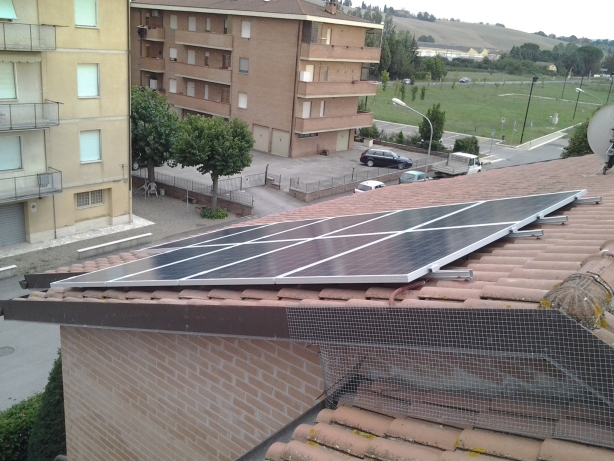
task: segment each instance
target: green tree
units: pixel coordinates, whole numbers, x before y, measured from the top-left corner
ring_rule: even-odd
[[[148,182],[154,181],[154,167],[162,166],[166,162],[170,160],[170,152],[177,134],[179,120],[178,115],[170,110],[170,105],[166,102],[166,98],[157,92],[147,88],[133,86],[131,94],[131,135],[133,168],[142,163],[147,163]]]
[[[426,87],[424,86],[422,86],[420,90],[420,100],[424,100],[425,99],[426,91]]]
[[[445,111],[442,111],[440,107],[440,103],[435,104],[427,111],[426,116],[431,122],[433,127],[433,140],[436,141],[440,140],[443,134],[445,122]],[[419,126],[419,133],[422,139],[426,141],[430,139],[430,126],[427,120],[423,118],[423,120]]]
[[[399,131],[395,139],[395,142],[398,144],[403,144],[405,139],[405,138],[402,131]]]
[[[380,62],[379,66],[380,72],[388,71],[391,63],[391,54],[387,39],[382,44],[382,46],[380,58]]]
[[[405,82],[402,82],[399,93],[400,95],[400,99],[403,101],[405,101],[406,93],[406,86]]]
[[[390,77],[389,72],[384,70],[384,71],[381,72],[382,90],[385,91],[388,83],[390,81]]]
[[[591,45],[586,45],[588,46],[583,46],[577,49],[576,53],[580,62],[583,64],[584,70],[585,75],[590,72],[595,73],[599,71],[601,60],[603,59],[604,53],[600,49],[596,47]]]
[[[412,102],[416,100],[416,95],[418,91],[418,87],[416,86],[412,86],[411,91]]]
[[[432,58],[427,58],[422,61],[422,66],[424,70],[430,73],[433,80],[438,80],[444,77],[447,73],[446,67],[444,63],[440,58],[436,57],[430,57]]]
[[[575,129],[569,141],[568,146],[564,148],[560,158],[566,158],[582,156],[593,153],[588,142],[587,133],[588,125],[588,121],[586,121],[575,128]]]
[[[453,148],[453,152],[462,152],[477,155],[479,155],[479,144],[477,139],[474,135],[470,137],[466,137],[461,139],[456,139]]]
[[[198,116],[189,116],[180,123],[177,138],[172,151],[174,161],[182,166],[195,166],[201,174],[210,174],[213,182],[213,190],[211,207],[212,213],[217,211],[218,181],[220,176],[231,175],[239,173],[251,164],[252,158],[250,151],[254,144],[254,139],[245,122],[236,118],[226,121],[219,117],[208,117]]]
[[[66,439],[62,369],[61,355],[59,353],[49,375],[48,382],[41,397],[41,404],[39,408],[30,434],[27,461],[53,461],[57,455],[66,454]]]

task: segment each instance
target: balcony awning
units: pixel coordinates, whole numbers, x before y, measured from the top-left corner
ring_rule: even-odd
[[[16,20],[17,18],[13,4],[12,0],[0,0],[0,19]]]
[[[41,57],[40,53],[36,53],[6,52],[0,52],[0,62],[28,63],[34,63],[41,62]],[[0,0],[0,4],[4,0]]]

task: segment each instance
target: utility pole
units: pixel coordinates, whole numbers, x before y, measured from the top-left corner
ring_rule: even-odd
[[[573,115],[572,120],[576,119],[575,118],[576,113],[579,100],[580,94],[581,92],[578,91],[577,93],[578,93]],[[581,79],[580,89],[582,88],[583,80],[583,75]]]
[[[539,78],[535,75],[532,79],[531,87],[528,102],[524,120],[522,132],[520,140],[520,144],[522,144],[528,113],[531,100],[532,92],[534,84],[538,79]]]

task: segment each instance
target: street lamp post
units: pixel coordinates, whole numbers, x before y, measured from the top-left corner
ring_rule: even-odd
[[[402,101],[394,97],[391,102],[395,105],[401,106],[421,116],[426,119],[429,124],[430,128],[430,136],[425,169],[425,174],[427,176],[430,157],[432,141],[433,137],[433,127],[431,122],[428,117],[414,109],[408,106]]]
[[[596,96],[592,95],[594,94],[589,93],[584,90],[580,88],[576,88],[575,91],[579,93],[583,93],[588,95],[596,99],[603,105],[603,103],[601,99]]]
[[[611,73],[610,78],[610,87],[608,92],[608,96],[606,101],[606,105],[608,104],[611,90],[612,90],[612,84],[614,81],[614,73]]]
[[[524,120],[523,125],[523,127],[520,140],[520,144],[522,144],[526,123],[527,118],[531,99],[533,87],[535,82],[539,79],[535,75],[532,79],[531,87],[528,102]]]
[[[580,95],[580,91],[579,91],[582,87],[583,80],[583,76],[582,75],[581,81],[580,88],[576,89],[577,94],[578,92],[577,100],[575,105],[574,112],[572,119],[573,121],[575,118]]]

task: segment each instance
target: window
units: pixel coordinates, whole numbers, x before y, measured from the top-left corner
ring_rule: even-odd
[[[195,54],[195,50],[188,50],[187,59],[187,63],[190,64],[194,65],[196,63]]]
[[[205,66],[208,67],[209,67],[210,63],[209,58],[210,60],[210,57],[209,52],[205,52]]]
[[[88,131],[80,131],[80,163],[100,161],[101,159],[101,142],[100,137],[101,133],[100,130],[92,130]]]
[[[369,79],[370,71],[370,64],[368,63],[363,63],[361,67],[361,79],[362,81],[366,81]]]
[[[99,97],[99,69],[98,64],[78,64],[77,67],[78,93],[78,98]]]
[[[318,133],[311,133],[307,134],[298,134],[298,138],[300,139],[304,138],[317,137],[318,135]]]
[[[16,99],[17,97],[15,79],[14,64],[11,62],[0,62],[0,99]]]
[[[103,190],[95,190],[93,191],[78,193],[76,195],[77,208],[80,208],[95,205],[103,204]]]
[[[177,49],[175,48],[169,48],[169,57],[171,61],[177,61]]]
[[[209,98],[209,88],[208,84],[205,84],[204,89],[204,99],[208,100]]]
[[[187,96],[195,97],[195,83],[193,82],[187,82],[186,86],[187,88]]]
[[[169,28],[172,29],[176,29],[178,28],[177,23],[178,23],[178,19],[177,15],[170,15],[170,23]]]
[[[239,58],[239,73],[244,74],[248,74],[249,68],[249,59],[247,58]]]
[[[205,29],[208,33],[211,29],[211,22],[210,18],[207,17],[206,20],[206,25]]]
[[[196,31],[196,17],[191,16],[191,17],[188,18],[188,31]]]
[[[0,137],[0,151],[3,155],[0,155],[0,171],[22,169],[21,144],[21,137],[17,136],[11,136],[9,137]]]
[[[97,27],[97,5],[96,0],[74,0],[75,12],[75,25],[83,27]]]
[[[224,54],[223,57],[223,68],[227,68],[227,69],[231,68],[231,55],[227,54]]]
[[[154,89],[152,90],[156,90],[158,89],[158,85],[157,78],[150,78],[149,81],[149,88]]]
[[[325,111],[325,101],[321,101],[320,108],[320,117],[324,117]]]
[[[329,66],[324,66],[323,69],[322,81],[327,82],[328,80]]]
[[[310,118],[311,112],[311,101],[305,101],[303,102],[302,111],[302,118],[306,118],[304,119]]]
[[[0,19],[11,20],[16,20],[18,19],[16,14],[12,0],[6,0],[0,3]]]
[[[242,21],[241,26],[241,38],[248,38],[248,40],[251,36],[251,22],[249,21]]]
[[[175,79],[169,79],[169,93],[176,93],[177,91],[177,80]]]
[[[238,93],[238,107],[244,109],[248,108],[247,107],[247,94],[245,93]]]

